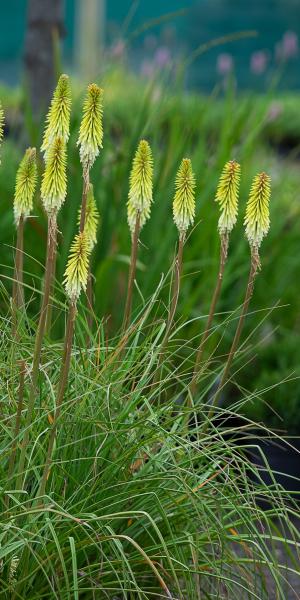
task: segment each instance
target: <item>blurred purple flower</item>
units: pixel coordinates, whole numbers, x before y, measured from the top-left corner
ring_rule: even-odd
[[[217,60],[217,72],[221,75],[226,75],[230,73],[233,69],[233,60],[232,55],[231,55],[227,53],[223,53],[218,55]]]
[[[120,39],[112,46],[111,50],[111,54],[113,58],[120,58],[124,55],[125,51],[125,43],[124,41]]]
[[[298,38],[297,34],[292,31],[288,31],[284,34],[282,42],[282,48],[284,55],[285,58],[288,58],[296,56],[298,52]]]
[[[153,62],[152,62],[148,60],[144,60],[141,65],[141,75],[147,78],[152,78],[155,72],[155,68]]]
[[[164,46],[160,46],[156,51],[154,57],[154,61],[155,63],[158,67],[163,68],[169,65],[171,61],[171,54],[168,48]]]
[[[298,37],[296,33],[292,31],[287,31],[283,36],[282,40],[276,45],[276,53],[277,59],[282,60],[287,60],[294,57],[298,54]]]
[[[266,69],[268,60],[268,58],[266,52],[262,51],[256,51],[251,55],[250,66],[251,72],[257,75],[263,74]]]
[[[270,106],[268,111],[267,116],[268,121],[272,122],[276,120],[282,114],[283,108],[281,103],[277,102],[272,102]]]

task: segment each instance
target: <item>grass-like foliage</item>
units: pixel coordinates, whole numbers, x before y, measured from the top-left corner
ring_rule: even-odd
[[[156,162],[149,145],[143,141],[133,159],[128,202],[132,250],[127,295],[117,306],[126,308],[120,326],[113,331],[105,315],[95,315],[90,257],[96,242],[98,215],[94,200],[92,183],[94,164],[105,141],[101,90],[94,84],[88,88],[78,142],[82,169],[82,201],[80,214],[74,209],[79,228],[70,250],[63,281],[54,286],[57,255],[57,214],[66,198],[66,172],[70,94],[66,77],[58,83],[46,124],[42,198],[48,222],[47,250],[44,282],[33,288],[23,276],[21,255],[27,250],[22,236],[28,220],[27,212],[22,213],[22,230],[18,237],[16,268],[10,277],[18,283],[13,300],[4,282],[1,286],[2,313],[0,346],[1,394],[0,450],[1,454],[0,483],[2,517],[0,528],[0,596],[6,599],[132,599],[269,598],[285,599],[289,573],[297,574],[299,537],[290,519],[296,512],[291,498],[280,488],[269,471],[273,484],[267,485],[250,457],[255,448],[250,436],[251,421],[243,420],[233,426],[234,414],[217,406],[219,397],[227,383],[238,346],[259,266],[259,247],[269,225],[269,178],[263,173],[254,180],[247,207],[246,226],[251,229],[249,258],[250,274],[234,340],[226,362],[211,363],[203,354],[221,289],[218,280],[208,327],[204,330],[197,353],[181,335],[186,323],[177,319],[184,246],[189,244],[187,229],[194,219],[195,179],[189,159],[183,159],[174,189],[174,219],[179,231],[178,248],[173,263],[164,267],[167,273],[133,312],[131,299],[139,293],[136,269],[143,226],[155,210],[155,199],[152,207],[152,177]],[[221,212],[220,261],[222,272],[230,258],[229,234],[236,219],[239,183],[223,176],[217,194]],[[57,341],[52,334],[53,313],[66,323],[63,338]],[[41,307],[35,316],[29,304],[40,291]],[[278,561],[275,544],[282,543],[288,563]],[[169,305],[162,303],[162,290],[169,287]],[[231,174],[237,163],[231,162],[226,168]],[[164,228],[174,227],[171,218]]]

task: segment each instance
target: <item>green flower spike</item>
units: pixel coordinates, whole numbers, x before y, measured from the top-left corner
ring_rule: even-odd
[[[83,106],[83,115],[80,127],[79,136],[77,144],[80,148],[80,159],[84,168],[89,169],[91,168],[102,147],[103,137],[103,126],[102,122],[103,112],[103,90],[94,83],[88,86],[87,96],[86,97]]]
[[[268,232],[270,226],[269,211],[269,204],[271,191],[270,184],[270,177],[265,173],[263,172],[255,176],[251,188],[246,208],[246,213],[244,223],[246,228],[245,232],[252,250],[254,249],[258,250],[264,237],[265,237]]]
[[[71,90],[68,76],[64,74],[60,76],[56,89],[55,89],[52,100],[48,114],[46,118],[46,123],[41,150],[45,157],[47,158],[50,148],[55,138],[61,137],[66,144],[69,138],[70,115],[71,109]]]
[[[192,164],[190,159],[184,158],[181,163],[176,176],[175,185],[175,194],[173,202],[173,218],[179,232],[180,239],[184,239],[189,226],[193,224],[195,213],[195,177],[192,168]]]
[[[90,246],[90,252],[95,245],[97,241],[97,231],[99,223],[99,214],[94,197],[93,186],[91,183],[89,186],[87,197],[86,215],[85,224],[84,230],[86,235],[87,241]],[[79,209],[78,216],[78,225],[80,224],[81,214],[81,209]]]
[[[0,148],[2,143],[4,134],[4,112],[2,108],[1,101],[0,104]],[[0,159],[0,163],[1,165],[1,161]]]
[[[141,140],[134,157],[130,177],[130,186],[127,205],[127,214],[129,227],[132,234],[133,234],[137,217],[138,213],[140,217],[140,227],[141,229],[150,215],[151,204],[153,200],[152,196],[153,182],[153,161],[151,148],[147,141]]]
[[[19,166],[16,177],[16,182],[14,200],[14,215],[16,224],[17,226],[22,215],[25,219],[31,213],[33,206],[33,199],[35,191],[37,178],[36,152],[36,148],[28,148]]]
[[[237,220],[238,208],[238,201],[240,178],[240,173],[241,169],[239,163],[233,160],[226,163],[223,169],[219,182],[215,199],[219,204],[221,214],[218,223],[218,228],[220,235],[228,235],[232,230]]]
[[[86,290],[88,275],[89,258],[90,250],[90,245],[85,232],[83,232],[76,235],[71,247],[68,261],[64,276],[64,281],[65,289],[71,303],[76,303],[82,290]]]
[[[50,149],[43,176],[41,190],[41,199],[46,212],[49,215],[58,212],[65,200],[67,188],[66,169],[66,156],[65,143],[62,137],[56,137]]]

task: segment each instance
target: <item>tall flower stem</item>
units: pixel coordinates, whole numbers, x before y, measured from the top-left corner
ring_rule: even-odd
[[[76,302],[72,302],[69,308],[63,353],[58,388],[56,402],[56,406],[54,418],[48,444],[46,459],[38,493],[38,496],[44,495],[50,468],[53,449],[56,437],[57,423],[60,416],[62,404],[68,380],[71,357],[74,328],[77,310],[76,306]]]
[[[165,349],[167,345],[174,320],[176,312],[180,290],[180,286],[182,270],[183,256],[183,250],[185,238],[184,234],[179,236],[178,248],[175,260],[174,267],[174,276],[173,281],[171,302],[170,307],[166,328],[165,334],[162,341],[159,354],[159,364],[156,368],[153,377],[152,388],[159,382],[160,372],[161,371],[160,366],[163,362],[163,358]]]
[[[80,216],[79,230],[81,234],[84,230],[86,221],[87,205],[88,194],[90,183],[90,174],[88,163],[83,168],[83,180],[82,199]],[[87,345],[91,344],[90,343],[90,337],[89,332],[91,331],[92,323],[92,308],[93,304],[92,299],[93,294],[92,291],[92,282],[90,270],[89,270],[86,295],[87,297],[87,306],[89,313],[87,320],[88,331],[87,338]]]
[[[224,271],[227,258],[229,237],[228,239],[228,234],[222,234],[221,237],[220,258],[218,275],[216,284],[211,302],[209,313],[205,328],[196,356],[192,380],[189,389],[192,396],[195,394],[197,387],[197,382],[205,344],[209,334],[214,317],[222,286]]]
[[[90,346],[90,335],[92,330],[93,324],[93,284],[92,275],[90,269],[89,270],[87,282],[87,290],[86,294],[87,298],[87,302],[88,314],[87,319],[88,331],[87,338],[86,343],[87,341],[87,346]]]
[[[50,295],[51,285],[51,272],[52,274],[56,250],[57,236],[57,221],[56,212],[48,216],[47,252],[44,291],[39,321],[36,335],[31,376],[31,380],[24,435],[22,443],[19,465],[19,469],[17,481],[17,488],[21,486],[23,477],[23,472],[29,438],[29,430],[32,420],[33,413],[36,394],[36,390],[39,372],[39,368],[42,346],[45,330],[46,318]]]
[[[38,494],[43,495],[45,492],[46,485],[51,464],[52,454],[56,436],[57,424],[60,414],[68,379],[71,357],[74,328],[77,309],[77,301],[82,289],[86,290],[89,264],[90,245],[86,237],[85,231],[76,235],[70,250],[69,257],[65,273],[64,283],[67,295],[69,299],[69,307],[61,367],[56,399],[56,406],[53,424],[49,437],[48,448],[43,473],[40,484]]]
[[[12,300],[13,314],[13,332],[16,336],[17,328],[17,312],[24,304],[23,279],[23,268],[24,246],[23,248],[24,240],[24,218],[25,217],[21,216],[18,223],[17,232],[17,238],[15,260],[15,266],[13,288]]]
[[[17,446],[16,441],[19,434],[20,428],[21,417],[23,405],[24,389],[25,376],[26,370],[26,364],[24,360],[19,361],[19,384],[17,405],[17,409],[15,426],[14,431],[14,441],[9,461],[8,470],[8,477],[10,478],[13,472],[14,464],[15,464],[16,446]]]
[[[13,473],[15,462],[16,453],[17,447],[17,439],[19,434],[20,428],[22,410],[23,406],[24,392],[24,387],[26,368],[26,364],[24,360],[20,360],[18,364],[19,368],[19,383],[17,403],[17,409],[15,425],[13,435],[13,443],[8,465],[8,479],[10,479]],[[9,496],[5,496],[5,503],[8,508],[9,505]]]
[[[189,226],[193,224],[195,216],[195,176],[193,172],[191,160],[187,158],[183,158],[178,169],[175,180],[175,192],[173,200],[173,218],[179,234],[178,248],[174,266],[172,294],[166,329],[160,348],[159,359],[159,364],[154,373],[152,388],[158,383],[161,371],[160,366],[163,362],[164,351],[168,343],[176,312],[180,289],[183,255],[183,248]]]
[[[90,167],[86,166],[83,169],[83,182],[82,199],[81,208],[80,219],[79,230],[81,234],[84,230],[85,223],[86,219],[87,201],[87,200],[90,181],[89,172],[89,168]]]
[[[213,409],[216,405],[227,381],[231,366],[237,350],[241,335],[251,298],[253,294],[255,278],[260,266],[260,261],[257,248],[253,247],[251,249],[251,264],[245,296],[240,317],[238,323],[233,341],[230,349],[225,367],[215,395],[213,399],[212,406],[210,413],[212,413]]]
[[[164,348],[168,342],[169,336],[171,331],[175,316],[179,297],[181,277],[182,272],[183,252],[184,243],[185,239],[184,236],[180,236],[179,238],[177,255],[175,260],[174,271],[174,276],[172,294],[170,309],[165,333],[162,344],[162,348]]]
[[[19,220],[17,231],[17,242],[16,246],[15,267],[15,293],[14,300],[17,307],[20,308],[23,304],[24,300],[23,287],[23,269],[24,247],[24,218],[22,215]]]
[[[50,333],[52,322],[53,301],[55,290],[56,267],[57,249],[57,239],[53,251],[52,266],[52,270],[49,275],[50,283],[49,300],[46,311],[45,330],[45,334]],[[56,232],[57,230],[57,223],[56,225]]]
[[[132,239],[130,267],[128,280],[127,293],[126,303],[124,313],[123,326],[123,330],[127,330],[131,316],[132,304],[133,288],[136,272],[136,268],[138,249],[138,245],[140,229],[140,211],[137,212],[134,231]]]

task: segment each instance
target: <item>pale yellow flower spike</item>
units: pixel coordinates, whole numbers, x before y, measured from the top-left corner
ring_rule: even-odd
[[[103,137],[103,90],[97,85],[94,83],[88,86],[87,94],[83,106],[83,115],[80,127],[77,144],[80,148],[80,159],[84,168],[89,169],[91,168],[102,147]]]
[[[86,290],[88,274],[90,247],[86,234],[83,232],[76,235],[71,247],[68,261],[64,276],[64,281],[65,289],[71,303],[76,303],[82,290]]]
[[[238,208],[238,200],[240,180],[240,173],[241,169],[239,163],[233,160],[226,163],[223,169],[219,182],[215,199],[215,201],[219,203],[221,214],[218,223],[218,228],[220,235],[228,235],[232,230],[237,220]]]
[[[180,238],[183,239],[185,236],[189,226],[193,224],[195,215],[195,176],[192,169],[192,164],[190,159],[184,158],[181,163],[176,176],[175,185],[175,194],[173,202],[173,213],[174,221],[178,229]]]
[[[0,148],[2,143],[4,134],[4,112],[2,108],[1,101],[0,104]],[[1,158],[0,160],[0,165],[1,163]]]
[[[127,207],[127,214],[129,227],[132,234],[133,234],[138,213],[140,217],[140,228],[142,228],[146,221],[150,216],[151,204],[153,200],[152,196],[153,182],[153,161],[151,148],[149,144],[146,140],[141,140],[137,149],[133,160],[129,183],[130,183]]]
[[[251,248],[258,250],[264,237],[265,237],[268,232],[270,224],[269,213],[269,204],[271,191],[270,184],[270,177],[265,173],[263,172],[255,176],[251,188],[246,208],[246,213],[244,223],[246,229],[245,231]]]
[[[95,201],[93,189],[93,185],[90,183],[89,185],[87,197],[86,214],[85,225],[84,229],[90,249],[91,251],[95,245],[97,241],[97,231],[99,223],[99,213]],[[80,225],[81,213],[81,207],[78,213],[78,225]]]
[[[43,176],[41,190],[41,197],[43,205],[47,214],[50,215],[59,211],[65,199],[67,190],[66,165],[66,156],[65,143],[62,137],[56,137],[50,149]]]
[[[33,199],[35,191],[37,178],[36,152],[36,148],[28,148],[19,166],[16,177],[16,182],[14,200],[14,216],[16,225],[18,225],[21,215],[25,218],[28,217],[33,207]]]
[[[46,125],[43,138],[43,142],[41,148],[41,152],[44,153],[46,159],[49,151],[49,150],[53,142],[56,137],[61,137],[66,144],[70,136],[69,135],[71,104],[71,90],[68,75],[62,74],[59,79],[55,90],[53,96],[48,114],[46,118]]]

